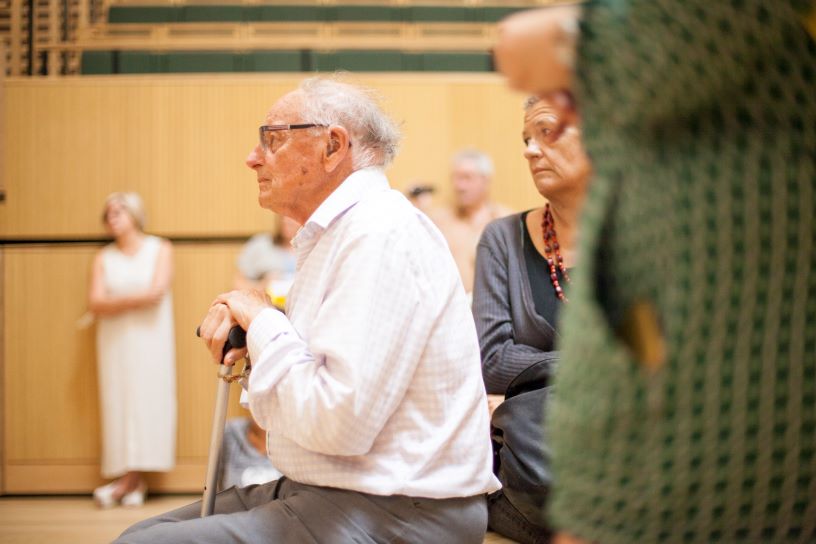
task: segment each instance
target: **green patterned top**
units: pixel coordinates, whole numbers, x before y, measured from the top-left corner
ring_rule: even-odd
[[[555,526],[578,537],[607,544],[653,542],[816,542],[816,209],[816,46],[802,25],[801,2],[746,0],[613,0],[585,5],[579,49],[579,102],[585,143],[596,168],[581,228],[581,254],[563,320],[563,358],[547,423],[554,455],[555,490],[550,513]],[[639,304],[652,310],[666,347],[663,363],[650,370],[640,359],[624,324],[631,309]]]

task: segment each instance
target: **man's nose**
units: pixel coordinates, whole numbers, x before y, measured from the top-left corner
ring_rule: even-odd
[[[245,162],[248,167],[253,169],[262,164],[262,152],[258,145],[252,149],[247,157]]]

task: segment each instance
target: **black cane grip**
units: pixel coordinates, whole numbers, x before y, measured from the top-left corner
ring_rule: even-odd
[[[246,333],[239,325],[235,325],[229,331],[227,340],[223,348],[223,354],[225,355],[229,350],[234,348],[238,349],[246,347]],[[200,338],[200,327],[196,327],[196,336]]]

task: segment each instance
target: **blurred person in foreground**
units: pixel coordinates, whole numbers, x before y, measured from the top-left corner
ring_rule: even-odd
[[[490,187],[494,172],[493,162],[487,154],[475,149],[465,149],[456,153],[451,160],[451,172],[450,176],[454,197],[453,206],[437,207],[430,211],[430,216],[445,236],[458,268],[466,292],[471,293],[473,287],[476,247],[485,226],[493,220],[511,214],[512,210],[490,199]]]
[[[491,422],[496,458],[494,470],[504,486],[489,499],[489,525],[491,529],[522,543],[545,543],[550,541],[551,533],[544,509],[551,481],[543,431],[544,409],[559,356],[556,350],[557,324],[562,305],[566,304],[569,279],[574,270],[579,213],[587,191],[591,168],[582,146],[580,128],[571,121],[563,121],[556,113],[556,108],[546,99],[533,97],[525,104],[523,137],[524,152],[535,187],[546,201],[544,206],[493,221],[486,228],[478,245],[473,300],[473,312],[481,346],[483,378],[492,404],[507,397],[493,412]]]
[[[391,189],[383,170],[395,155],[400,134],[367,90],[331,79],[313,78],[279,100],[268,113],[257,144],[245,162],[257,175],[260,205],[304,225],[293,240],[299,267],[283,315],[255,291],[235,291],[218,296],[201,325],[201,336],[218,362],[229,330],[235,323],[245,329],[253,367],[246,386],[251,414],[268,433],[269,457],[284,476],[269,484],[224,490],[215,497],[215,516],[199,518],[200,502],[138,524],[119,537],[123,542],[431,542],[482,543],[487,528],[487,495],[500,487],[492,473],[487,404],[479,369],[479,347],[470,310],[454,264],[439,230],[399,192]],[[224,363],[233,364],[245,350],[227,352]]]
[[[550,515],[564,542],[814,542],[816,534],[816,160],[816,46],[802,26],[801,2],[728,1],[594,1],[581,7],[563,6],[513,16],[501,25],[495,60],[512,84],[553,98],[567,116],[577,115],[569,94],[574,93],[594,174],[582,218],[578,263],[562,324],[562,357],[546,427],[552,449],[555,486]]]
[[[98,506],[105,508],[117,505],[140,506],[144,501],[147,488],[143,476],[144,471],[171,471],[175,463],[176,408],[174,324],[170,289],[173,272],[171,242],[144,233],[145,214],[141,198],[135,193],[116,192],[106,198],[103,215],[104,226],[114,242],[102,248],[94,260],[88,299],[89,309],[97,318],[97,349],[102,430],[102,477],[117,479],[106,485],[96,488],[93,495]]]

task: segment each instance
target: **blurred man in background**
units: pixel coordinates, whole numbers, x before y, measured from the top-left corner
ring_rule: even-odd
[[[453,206],[433,209],[430,215],[445,237],[456,262],[466,293],[472,292],[475,269],[476,248],[480,237],[486,225],[495,219],[511,214],[513,210],[490,200],[490,187],[494,172],[493,162],[487,154],[475,149],[465,149],[455,154],[451,161],[451,173],[450,177],[453,190]]]

